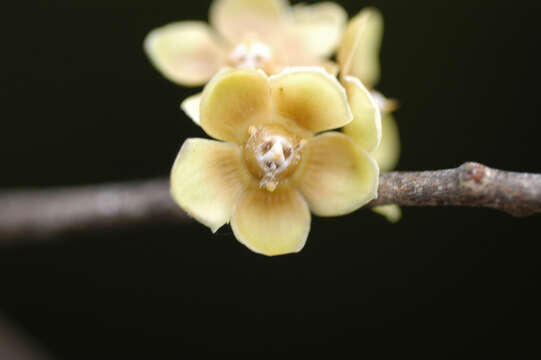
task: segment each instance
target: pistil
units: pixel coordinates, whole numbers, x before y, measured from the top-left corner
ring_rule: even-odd
[[[293,136],[286,131],[280,128],[272,126],[251,126],[249,129],[250,136],[244,148],[244,157],[249,170],[259,181],[259,186],[271,192],[282,182],[286,182],[296,169],[301,159],[301,150],[306,141]]]

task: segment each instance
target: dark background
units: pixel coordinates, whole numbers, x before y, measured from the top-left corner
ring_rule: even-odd
[[[306,247],[300,254],[271,258],[256,255],[237,242],[227,226],[214,235],[203,225],[156,225],[116,231],[82,233],[32,245],[0,247],[0,309],[59,359],[127,358],[142,355],[152,358],[168,358],[190,353],[259,352],[335,353],[349,351],[361,356],[368,351],[429,354],[438,358],[444,354],[486,354],[538,352],[539,328],[539,215],[519,219],[488,209],[452,208],[403,208],[403,220],[393,225],[366,209],[342,218],[314,218]],[[150,64],[142,50],[142,40],[149,30],[174,20],[207,19],[208,2],[102,0],[66,1],[36,1],[1,9],[4,14],[0,76],[1,132],[0,188],[59,186],[166,176],[184,138],[206,135],[179,111],[180,100],[199,89],[184,89],[165,80]],[[541,5],[524,1],[341,1],[352,16],[365,5],[376,5],[384,14],[386,24],[382,55],[383,77],[378,88],[387,95],[399,99],[402,106],[397,114],[402,140],[401,170],[421,170],[454,167],[469,159],[507,170],[541,172],[539,145],[540,29]]]

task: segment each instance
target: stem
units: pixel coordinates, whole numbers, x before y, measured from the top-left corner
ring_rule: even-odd
[[[457,168],[434,171],[408,172],[388,172],[381,175],[377,199],[367,205],[374,206],[394,203],[403,206],[453,206],[486,207],[496,209],[517,217],[523,217],[541,212],[541,174],[509,172],[491,168],[475,162],[467,162]]]
[[[5,242],[21,238],[47,238],[75,231],[124,227],[148,223],[190,221],[190,217],[179,208],[170,197],[168,179],[160,179],[135,182],[40,190],[19,190],[0,194],[0,241]],[[487,207],[503,211],[518,217],[526,216],[541,212],[541,174],[519,173],[493,169],[477,163],[469,162],[457,168],[434,171],[406,172],[390,172],[381,174],[378,192],[378,198],[369,203],[367,207],[391,204],[403,206],[456,206]]]

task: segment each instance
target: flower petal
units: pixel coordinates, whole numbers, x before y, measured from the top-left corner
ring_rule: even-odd
[[[353,118],[347,99],[345,90],[337,79],[320,67],[293,67],[270,77],[272,99],[275,112],[282,117],[293,121],[302,128],[314,132],[318,132],[341,127],[350,122]]]
[[[190,96],[182,101],[180,106],[187,116],[193,120],[196,124],[200,126],[200,115],[199,117],[200,109],[200,105],[202,93],[197,93],[197,94]]]
[[[311,217],[309,209],[305,201],[297,191],[289,187],[279,187],[273,192],[253,187],[245,192],[235,208],[231,222],[231,226],[237,239],[251,250],[261,254],[270,256],[298,252],[303,248],[309,232]]]
[[[400,156],[400,140],[398,127],[392,114],[388,113],[383,115],[382,120],[382,136],[380,144],[371,154],[379,164],[381,171],[389,171],[395,168]]]
[[[211,30],[204,22],[186,21],[169,24],[152,30],[144,40],[144,48],[148,56],[154,65],[165,77],[181,85],[194,86],[200,86],[209,80],[220,68],[225,62],[225,54]]]
[[[327,2],[310,5],[302,4],[295,5],[292,9],[293,24],[292,25],[293,36],[299,37],[302,45],[311,56],[317,58],[328,57],[334,52],[340,41],[345,23],[347,19],[347,14],[343,8],[335,3]]]
[[[312,210],[316,215],[325,216],[335,216],[347,214],[356,210],[371,200],[377,197],[377,191],[379,176],[379,171],[376,161],[365,151],[355,145],[349,137],[337,132],[327,132],[312,139],[308,144],[301,165],[295,176],[299,189],[308,201]]]
[[[384,216],[387,220],[387,221],[391,223],[395,223],[399,221],[402,217],[402,213],[401,209],[398,205],[394,204],[388,204],[390,205],[385,205],[373,207],[371,210],[380,215]]]
[[[337,76],[339,71],[339,67],[338,64],[330,60],[325,60],[318,65],[321,66],[331,75],[336,77]]]
[[[217,74],[205,87],[202,95],[200,109],[200,124],[207,134],[218,139],[243,144],[248,137],[248,126],[269,121],[271,113],[269,78],[261,71],[246,69],[228,69]]]
[[[349,75],[357,77],[367,86],[371,88],[379,81],[380,71],[379,54],[383,32],[383,18],[380,12],[374,8],[368,8],[363,10],[349,22],[344,33],[337,56],[337,60],[341,68],[342,75]]]
[[[288,7],[287,1],[283,0],[214,0],[210,8],[209,15],[211,23],[223,37],[233,44],[241,41],[246,34],[252,32],[260,34],[271,33],[275,31],[276,25],[282,21]]]
[[[347,92],[348,98],[354,117],[353,121],[348,124],[343,128],[343,132],[352,138],[355,143],[365,150],[369,152],[373,150],[378,146],[381,139],[381,116],[379,107],[372,95],[357,78],[349,76],[345,76],[343,82]]]
[[[176,203],[189,214],[215,232],[223,225],[229,222],[235,204],[243,190],[248,174],[244,172],[241,156],[241,148],[234,144],[196,138],[190,138],[185,141],[174,163],[171,174],[171,193]]]

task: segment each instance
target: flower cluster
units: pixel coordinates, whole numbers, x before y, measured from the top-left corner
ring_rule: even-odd
[[[355,211],[376,197],[380,168],[391,169],[398,158],[398,140],[396,126],[390,114],[395,104],[372,89],[379,77],[378,55],[382,32],[382,17],[375,9],[365,9],[348,22],[345,10],[333,3],[291,6],[284,0],[214,0],[210,10],[210,26],[202,22],[188,21],[174,23],[152,30],[145,39],[144,47],[151,61],[164,76],[181,85],[190,86],[205,85],[202,93],[190,97],[182,103],[182,109],[214,140],[199,138],[186,139],[180,150],[171,173],[171,193],[178,206],[214,231],[229,222],[236,238],[251,250],[266,255],[276,255],[297,252],[303,248],[309,232],[312,213],[321,216],[337,216]],[[337,50],[337,63],[327,60]],[[388,208],[381,212],[392,218]],[[331,131],[343,127],[343,132]]]
[[[199,21],[185,21],[168,24],[150,32],[143,43],[146,52],[156,68],[168,78],[181,85],[190,86],[204,85],[218,71],[225,66],[263,69],[269,75],[276,73],[289,66],[322,65],[333,71],[337,70],[327,59],[334,51],[341,38],[347,15],[341,7],[333,3],[325,3],[290,7],[286,0],[215,0],[210,7],[209,16],[211,26]]]

